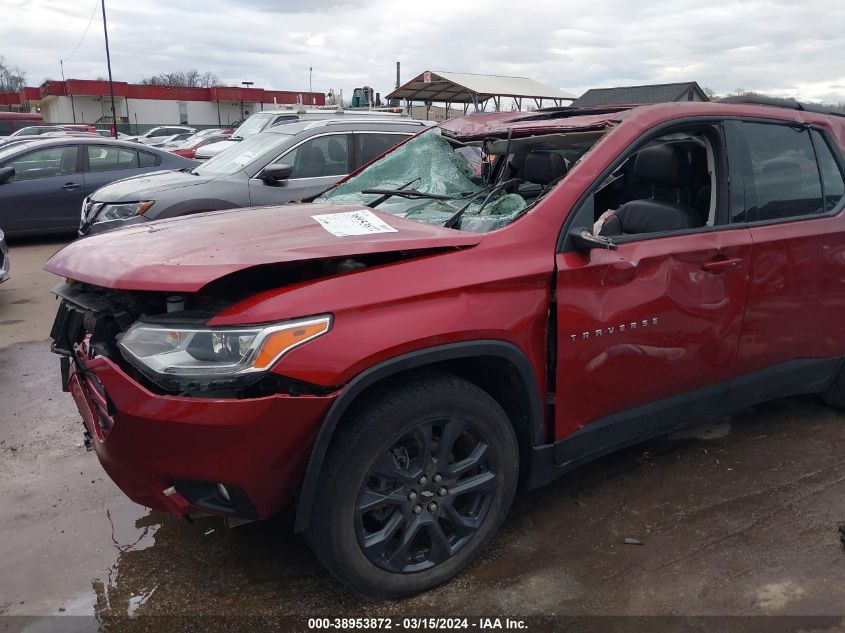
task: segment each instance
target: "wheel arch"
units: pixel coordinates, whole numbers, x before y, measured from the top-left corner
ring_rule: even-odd
[[[531,447],[543,444],[545,434],[542,404],[539,386],[533,367],[523,352],[511,343],[494,340],[481,340],[450,344],[423,349],[396,357],[365,370],[348,383],[327,413],[312,448],[301,487],[296,510],[295,531],[300,532],[310,525],[313,508],[313,501],[323,463],[340,422],[353,406],[369,393],[404,374],[431,369],[447,371],[477,384],[499,403],[508,415],[516,432],[523,464],[527,464]],[[511,389],[496,391],[506,380]]]

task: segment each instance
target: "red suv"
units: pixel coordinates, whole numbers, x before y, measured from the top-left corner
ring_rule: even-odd
[[[600,455],[709,417],[789,394],[819,393],[832,405],[845,406],[845,229],[843,169],[845,119],[808,108],[720,103],[677,103],[640,107],[475,114],[428,129],[393,149],[307,204],[221,211],[151,223],[76,241],[54,256],[45,268],[65,279],[55,290],[62,300],[52,333],[64,383],[79,407],[90,443],[109,475],[135,502],[183,517],[212,513],[234,523],[268,517],[287,504],[296,504],[296,523],[325,565],[352,589],[370,596],[394,598],[427,589],[459,573],[495,536],[519,487],[534,488]]]

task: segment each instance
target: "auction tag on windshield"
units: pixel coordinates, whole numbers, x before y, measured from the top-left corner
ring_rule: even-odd
[[[368,209],[350,212],[316,215],[312,216],[323,228],[334,235],[339,237],[372,234],[377,233],[397,232],[397,230],[389,225]]]

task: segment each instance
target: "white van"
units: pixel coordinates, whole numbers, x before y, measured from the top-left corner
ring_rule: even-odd
[[[380,119],[396,117],[402,117],[400,113],[392,111],[365,110],[334,108],[311,108],[307,109],[301,106],[293,106],[261,111],[250,116],[239,126],[227,140],[209,144],[198,149],[195,154],[195,160],[206,160],[220,153],[234,144],[257,133],[274,126],[297,121],[323,120],[349,117],[356,118],[371,116],[376,116]]]

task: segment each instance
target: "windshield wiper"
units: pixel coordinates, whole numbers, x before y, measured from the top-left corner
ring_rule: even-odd
[[[413,199],[453,200],[455,197],[439,194],[430,193],[412,189],[377,189],[368,189],[360,191],[363,194],[382,194],[385,199],[389,197],[395,196]]]
[[[462,216],[465,212],[477,198],[486,193],[487,195],[476,213],[480,214],[484,207],[491,199],[494,194],[498,191],[509,186],[522,183],[522,179],[517,178],[513,178],[488,188],[481,190],[475,195],[471,197],[467,203],[446,220],[446,222],[442,225],[446,228],[454,228],[459,222]]]
[[[396,190],[385,190],[389,192],[382,195],[369,203],[370,204],[364,205],[373,208],[374,208],[382,203],[388,199],[394,194]],[[417,177],[406,183],[398,188],[398,190],[404,190],[408,187],[413,184],[421,181],[421,178]],[[361,193],[366,193],[362,191]]]

